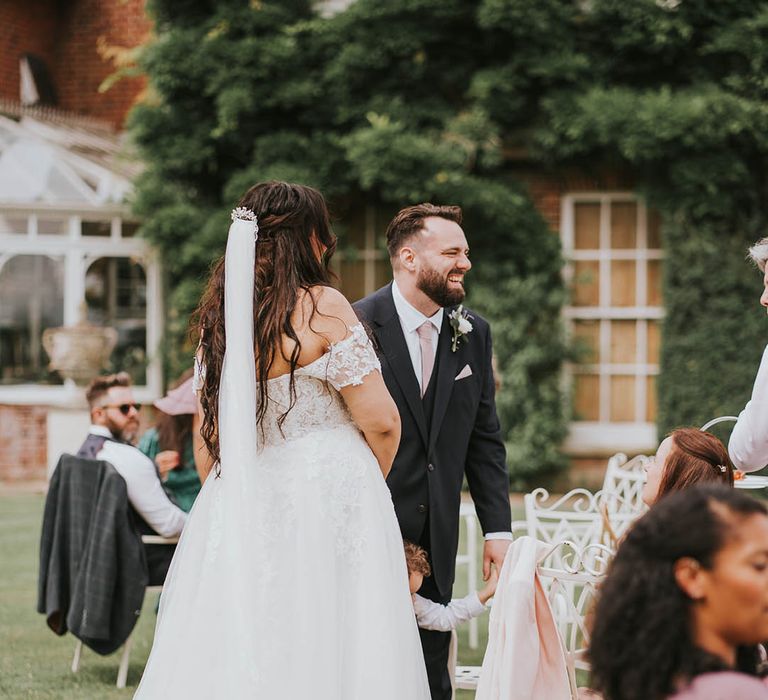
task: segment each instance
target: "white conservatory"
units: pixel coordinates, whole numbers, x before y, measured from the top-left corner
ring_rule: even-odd
[[[0,116],[0,406],[48,406],[48,456],[73,447],[65,438],[71,432],[82,438],[83,405],[82,390],[49,368],[49,359],[41,343],[44,330],[55,327],[76,325],[82,319],[95,326],[110,326],[118,332],[108,371],[126,370],[133,376],[137,400],[146,402],[158,396],[162,387],[160,343],[163,320],[160,264],[149,244],[135,235],[138,227],[127,204],[131,191],[131,181],[140,168],[136,160],[125,157],[122,138],[86,119],[46,119],[44,114],[17,118]]]

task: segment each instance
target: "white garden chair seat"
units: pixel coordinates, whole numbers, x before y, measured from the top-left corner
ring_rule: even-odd
[[[609,512],[628,512],[638,515],[643,513],[647,508],[642,499],[642,493],[646,480],[645,466],[650,458],[644,455],[639,455],[629,460],[625,454],[618,453],[609,458],[601,492],[607,496],[606,505]]]

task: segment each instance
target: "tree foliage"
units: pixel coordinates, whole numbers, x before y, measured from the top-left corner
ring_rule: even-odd
[[[605,164],[635,174],[638,188],[663,217],[665,321],[663,325],[658,424],[662,433],[678,425],[700,425],[713,416],[737,413],[746,401],[765,339],[763,320],[756,307],[761,281],[745,264],[746,247],[765,233],[768,211],[766,171],[768,148],[768,108],[765,71],[768,58],[768,4],[762,1],[700,0],[696,2],[594,0],[579,21],[577,53],[588,58],[589,77],[540,96],[534,144],[541,159],[551,164]]]
[[[544,9],[527,33],[519,24],[524,4],[459,0],[358,0],[333,17],[318,17],[310,2],[278,0],[225,1],[153,0],[147,5],[156,22],[156,37],[145,49],[141,62],[149,77],[153,97],[133,110],[129,125],[148,165],[137,187],[135,207],[144,220],[143,232],[161,249],[170,277],[169,365],[174,369],[186,364],[191,350],[180,342],[210,262],[224,250],[228,210],[249,185],[268,178],[290,179],[319,187],[337,210],[365,204],[389,211],[419,201],[461,204],[473,256],[469,303],[492,322],[502,384],[499,406],[507,441],[511,474],[516,485],[563,466],[559,450],[567,417],[558,383],[563,351],[559,314],[563,301],[558,240],[538,215],[524,189],[512,178],[503,151],[511,130],[530,125],[532,101],[581,70],[547,29],[554,25]],[[510,34],[524,50],[510,65]],[[515,76],[513,85],[500,84],[499,73]],[[569,2],[557,5],[564,18],[572,15]]]
[[[752,0],[358,0],[331,18],[318,17],[309,1],[154,0],[148,5],[157,22],[157,36],[142,55],[155,97],[134,111],[130,126],[148,161],[135,204],[145,220],[144,232],[161,247],[170,273],[172,320],[170,358],[212,258],[223,250],[228,206],[253,182],[274,176],[317,185],[343,213],[351,201],[391,210],[414,201],[454,202],[463,205],[474,260],[469,301],[492,320],[503,383],[499,400],[513,478],[517,484],[562,465],[558,452],[567,416],[557,384],[564,352],[558,318],[565,295],[559,278],[560,250],[515,176],[509,153],[527,152],[528,166],[599,173],[609,169],[632,174],[638,190],[663,216],[665,318],[659,384],[659,425],[662,431],[679,424],[700,424],[714,415],[737,411],[747,397],[764,338],[761,315],[754,308],[760,280],[744,264],[745,247],[765,232],[768,210],[766,157],[768,140],[768,1]]]

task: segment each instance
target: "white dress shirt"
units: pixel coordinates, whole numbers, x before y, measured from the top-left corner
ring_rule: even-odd
[[[428,317],[413,307],[403,296],[394,280],[392,286],[393,301],[400,321],[417,381],[421,384],[422,370],[422,362],[420,342],[417,329],[428,321],[432,332],[432,344],[433,360],[436,354],[443,317],[443,309],[439,308],[436,313]],[[427,387],[421,386],[422,396],[426,391]]]
[[[768,347],[766,347],[756,377],[751,397],[740,414],[729,440],[728,448],[731,459],[736,467],[745,472],[756,471],[768,464]]]
[[[423,629],[441,631],[450,631],[455,629],[458,625],[482,614],[486,608],[480,601],[477,593],[473,592],[465,597],[451,600],[446,606],[415,594],[412,595],[414,609],[418,626]]]
[[[141,517],[161,536],[172,537],[180,534],[186,520],[186,513],[172,503],[163,489],[153,461],[133,446],[115,441],[111,431],[104,426],[90,425],[89,433],[109,438],[96,456],[98,460],[109,462],[123,478],[126,483],[129,502]]]
[[[436,354],[443,317],[443,308],[439,308],[436,313],[428,317],[416,309],[406,300],[395,281],[392,281],[392,294],[395,307],[403,332],[417,381],[421,384],[422,371],[421,364],[421,348],[417,330],[424,322],[429,321],[433,332],[432,343],[432,352]],[[496,532],[485,534],[485,540],[500,539],[512,540],[511,532]],[[423,395],[427,387],[421,387]]]

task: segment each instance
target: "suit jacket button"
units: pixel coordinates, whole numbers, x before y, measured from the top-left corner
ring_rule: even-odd
[[[428,509],[427,505],[423,504],[419,504],[418,507],[418,511],[421,513],[426,513]]]
[[[434,471],[435,468],[433,464],[431,463],[429,463],[427,467],[428,471]]]

